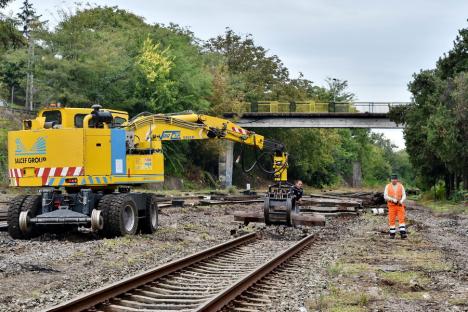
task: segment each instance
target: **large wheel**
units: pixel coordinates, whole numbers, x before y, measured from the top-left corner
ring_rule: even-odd
[[[99,204],[99,208],[102,212],[103,222],[103,234],[108,237],[112,237],[128,235],[132,235],[136,233],[138,228],[138,211],[137,206],[131,195],[125,194],[111,194],[103,196]]]
[[[157,203],[153,194],[145,194],[146,198],[146,205],[144,215],[143,217],[139,219],[139,227],[142,233],[146,234],[150,234],[154,233],[157,229],[158,225],[158,208]]]
[[[105,231],[104,230],[104,218],[109,218],[109,214],[108,210],[110,209],[113,200],[116,195],[111,193],[112,194],[107,194],[101,197],[99,200],[97,207],[93,210],[91,214],[92,221],[91,222],[91,226],[92,230],[99,230],[100,235],[101,234],[106,235]],[[94,223],[101,223],[102,221],[102,226],[96,226],[92,224]],[[102,220],[97,221],[92,219],[97,217]],[[94,210],[99,210],[99,214],[96,212]],[[96,214],[97,216],[94,215]]]
[[[29,219],[36,216],[40,212],[41,208],[41,195],[19,195],[14,198],[10,203],[8,210],[8,231],[11,237],[17,239],[28,239],[36,236],[40,234],[40,233],[35,225],[29,223]]]
[[[21,212],[21,208],[25,199],[29,196],[27,195],[19,195],[12,199],[9,204],[7,217],[8,225],[8,231],[11,237],[15,239],[21,239],[23,238],[23,234],[20,229],[19,224],[19,216]]]

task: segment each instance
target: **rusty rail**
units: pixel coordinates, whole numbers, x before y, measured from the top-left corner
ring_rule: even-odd
[[[118,282],[111,285],[86,294],[54,307],[44,310],[48,312],[57,311],[82,311],[93,307],[100,309],[102,303],[121,295],[125,294],[139,287],[155,281],[170,274],[195,264],[201,263],[205,260],[246,243],[256,240],[256,234],[252,233],[216,246],[201,252],[169,263],[156,268]],[[202,312],[213,311],[218,311],[242,294],[246,290],[300,251],[312,242],[313,235],[309,235],[286,250],[278,253],[268,260],[246,272],[247,274],[234,281],[230,286],[221,289],[220,292],[209,298],[204,303],[190,310]],[[108,308],[112,311],[112,306]]]
[[[295,255],[311,243],[314,235],[312,234],[303,239],[283,252],[282,252],[268,262],[260,266],[254,271],[243,278],[233,285],[227,288],[195,311],[199,312],[213,312],[218,311],[227,305],[237,297],[247,290],[250,287],[274,270],[290,258]]]
[[[225,251],[256,239],[256,233],[251,233],[215,246],[198,253],[179,259],[144,272],[134,276],[85,294],[69,301],[45,310],[47,312],[71,312],[80,311],[91,308],[98,304],[117,296],[162,277]]]

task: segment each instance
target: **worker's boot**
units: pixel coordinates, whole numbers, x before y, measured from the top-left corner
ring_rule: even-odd
[[[402,239],[406,239],[407,237],[407,235],[406,226],[401,226],[399,227],[399,231],[401,238]]]
[[[396,232],[395,228],[390,228],[389,233],[389,238],[391,239],[395,239]]]

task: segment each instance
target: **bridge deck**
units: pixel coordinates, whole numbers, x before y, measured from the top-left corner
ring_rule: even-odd
[[[387,113],[333,112],[334,113],[320,112],[307,113],[297,112],[247,112],[239,115],[232,113],[228,113],[224,115],[227,118],[234,118],[239,125],[248,129],[249,128],[367,128],[394,129],[403,128],[403,125],[398,125],[390,120]]]

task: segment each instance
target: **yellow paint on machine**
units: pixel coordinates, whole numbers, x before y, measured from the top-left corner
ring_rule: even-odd
[[[42,129],[40,130],[30,130],[10,131],[8,134],[8,162],[9,168],[30,169],[45,167],[76,167],[83,166],[84,150],[83,145],[84,137],[84,133],[83,129]],[[33,176],[34,170],[30,171],[25,170]]]
[[[162,152],[157,153],[145,155],[133,155],[131,154],[126,156],[127,164],[127,176],[149,175],[154,174],[164,175],[164,160]]]
[[[84,160],[85,173],[88,175],[111,175],[111,146],[110,129],[103,129],[89,128],[85,130],[85,138],[84,143],[86,152]]]
[[[191,113],[140,115],[128,121],[128,114],[122,111],[80,108],[62,108],[54,106],[41,110],[36,118],[23,121],[23,130],[8,132],[8,162],[11,186],[27,187],[49,186],[58,187],[97,187],[158,182],[164,181],[164,157],[162,151],[162,141],[222,139],[252,146],[260,150],[264,148],[264,137],[251,131],[241,128],[231,121],[216,117]],[[286,166],[275,166],[280,169],[275,176],[275,181],[287,181]],[[275,162],[286,161],[287,156],[284,152]]]
[[[91,186],[105,186],[117,184],[120,185],[131,184],[150,183],[163,182],[163,175],[157,174],[150,174],[152,175],[138,176],[130,176],[126,175],[118,176],[93,176],[69,177],[48,177],[46,184],[48,186],[57,187],[61,187],[84,186],[82,185]],[[75,180],[76,178],[76,182],[69,182]]]

